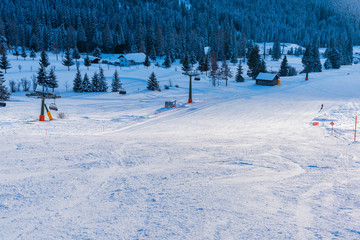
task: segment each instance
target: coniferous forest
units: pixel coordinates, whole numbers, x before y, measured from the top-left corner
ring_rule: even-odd
[[[183,58],[182,54],[186,52],[199,59],[204,46],[209,46],[215,51],[217,59],[243,57],[249,40],[257,42],[271,42],[275,41],[296,43],[305,46],[316,41],[317,45],[324,47],[329,46],[331,41],[341,44],[350,40],[353,44],[359,44],[360,27],[355,12],[345,11],[351,4],[351,0],[343,3],[338,0],[251,0],[192,0],[188,1],[170,0],[15,0],[2,0],[0,7],[0,36],[4,36],[3,40],[8,46],[23,47],[37,51],[45,49],[57,53],[76,46],[80,52],[92,52],[97,46],[105,53],[117,53],[144,52],[152,58],[168,55],[174,58]],[[338,8],[344,8],[344,12]]]

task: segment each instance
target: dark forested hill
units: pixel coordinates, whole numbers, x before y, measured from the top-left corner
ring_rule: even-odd
[[[58,51],[77,46],[81,52],[92,51],[97,45],[105,52],[136,52],[143,51],[151,55],[162,55],[168,53],[178,57],[185,51],[192,52],[196,55],[203,46],[211,46],[219,58],[225,57],[229,58],[233,55],[241,56],[248,40],[259,41],[272,41],[277,40],[305,45],[316,40],[323,47],[331,41],[346,41],[350,39],[355,43],[359,43],[360,28],[354,12],[349,10],[352,4],[352,0],[346,0],[348,4],[342,4],[340,0],[191,0],[185,1],[171,0],[3,0],[0,6],[0,34],[6,37],[9,45],[16,46],[23,46],[37,50],[44,48],[49,50]]]

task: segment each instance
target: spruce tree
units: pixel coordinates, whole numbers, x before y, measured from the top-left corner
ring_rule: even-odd
[[[41,55],[40,53],[40,58],[39,62],[40,66],[42,66],[46,69],[50,64],[48,56],[46,52],[44,51],[46,50],[42,50]]]
[[[206,54],[204,60],[203,66],[202,67],[202,71],[206,72],[206,76],[207,74],[207,73],[210,69],[210,65],[209,58],[208,54]]]
[[[24,59],[25,60],[27,56],[24,45],[22,48],[21,58],[22,56]]]
[[[302,61],[304,68],[302,72],[307,73],[313,72],[312,71],[312,65],[314,61],[313,62],[312,50],[311,52],[311,47],[309,44],[306,48],[306,49],[302,58]]]
[[[99,78],[99,92],[107,92],[108,87],[107,84],[106,79],[104,74],[104,70],[101,68],[100,67]]]
[[[261,65],[260,63],[259,73],[262,72],[266,73],[267,71],[266,64],[264,60],[265,59],[261,59]]]
[[[0,64],[0,69],[2,69],[6,72],[4,73],[7,73],[7,69],[10,69],[11,67],[11,65],[7,58],[6,51],[4,50],[1,51]]]
[[[315,43],[312,49],[312,61],[313,59],[312,68],[312,72],[321,72],[322,70],[322,65],[321,65],[319,49],[316,44],[315,46]]]
[[[182,64],[182,70],[185,72],[187,72],[191,70],[190,60],[187,52],[186,52],[183,59]]]
[[[81,58],[79,51],[77,47],[76,46],[73,50],[72,54],[72,58],[76,60],[77,63],[77,60]]]
[[[273,46],[272,53],[272,59],[278,61],[281,57],[281,48],[280,43],[277,39],[277,41],[275,41]]]
[[[91,87],[93,92],[100,92],[100,83],[99,76],[97,72],[95,72],[91,80],[91,83],[92,87]]]
[[[66,66],[68,67],[68,71],[70,70],[70,66],[74,65],[74,64],[69,48],[68,48],[65,53],[65,56],[63,60],[62,65]]]
[[[332,67],[332,68],[337,69],[339,69],[341,66],[341,56],[340,52],[336,49],[335,48],[331,48],[328,53],[328,59],[330,60]]]
[[[238,61],[234,53],[231,55],[230,63],[231,62],[234,66]]]
[[[30,58],[32,58],[34,60],[36,58],[36,54],[33,48],[30,53]]]
[[[6,86],[5,87],[5,82],[4,75],[1,70],[0,72],[0,100],[6,101],[7,100],[10,98],[10,93]]]
[[[279,74],[279,76],[288,76],[289,74],[289,67],[288,63],[287,56],[285,55],[281,63]]]
[[[332,67],[331,61],[327,58],[324,64],[324,68],[327,69],[331,69]]]
[[[38,71],[37,78],[37,84],[43,87],[42,91],[44,92],[45,91],[45,87],[47,87],[48,80],[47,75],[46,68],[42,65],[40,65],[40,67]]]
[[[83,92],[91,92],[93,91],[92,86],[90,82],[90,80],[86,72],[84,75],[84,77],[82,82],[82,86]]]
[[[91,66],[91,62],[88,55],[86,55],[86,57],[84,59],[84,64],[87,68],[89,71],[89,66]]]
[[[15,47],[15,51],[14,51],[13,55],[16,56],[16,57],[18,61],[18,56],[20,56],[20,54],[18,50],[18,47]]]
[[[244,79],[241,74],[243,74],[242,65],[240,60],[239,63],[237,70],[237,73],[235,77],[235,81],[238,82],[244,82]]]
[[[55,74],[55,70],[52,66],[52,68],[50,68],[50,71],[48,77],[48,87],[51,88],[52,88],[52,92],[54,92],[54,89],[57,88],[58,88],[58,83],[57,78]]]
[[[122,84],[119,78],[117,70],[115,70],[114,75],[112,81],[112,92],[118,92],[121,88],[122,90]]]
[[[171,66],[171,61],[168,53],[167,53],[163,64],[165,68],[170,68]]]
[[[149,58],[149,57],[147,54],[144,62],[144,66],[146,66],[148,68],[151,64]]]
[[[247,64],[248,64],[249,70],[247,74],[250,77],[254,79],[257,77],[257,76],[261,71],[264,66],[261,60],[261,57],[259,53],[260,52],[259,47],[260,46],[256,45],[255,46],[252,50],[249,56]]]
[[[82,77],[80,72],[78,68],[76,75],[73,81],[73,88],[74,92],[83,92],[83,90]]]
[[[159,85],[159,83],[156,77],[154,72],[152,72],[148,80],[148,84],[147,89],[151,90],[152,91],[161,91]]]

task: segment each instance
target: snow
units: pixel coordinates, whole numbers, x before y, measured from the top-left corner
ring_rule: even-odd
[[[257,77],[256,78],[256,79],[261,80],[273,81],[274,79],[277,75],[277,74],[264,73],[260,72],[262,73],[259,73]]]
[[[213,87],[204,73],[199,81],[193,82],[193,104],[188,104],[188,78],[182,74],[178,62],[169,69],[137,66],[119,68],[102,64],[108,84],[116,68],[127,94],[109,93],[75,93],[64,87],[67,81],[70,85],[75,75],[75,66],[69,71],[51,54],[50,61],[56,69],[60,87],[55,92],[63,97],[56,100],[60,112],[64,112],[67,118],[59,120],[55,111],[53,121],[39,122],[40,99],[24,97],[25,92],[14,93],[6,107],[0,110],[0,239],[358,239],[360,234],[360,177],[360,144],[354,141],[354,120],[360,109],[360,65],[344,66],[340,69],[309,74],[309,81],[304,80],[305,76],[283,77],[281,86],[269,87],[256,85],[249,77],[243,84],[230,80],[227,86]],[[6,75],[6,80],[16,80],[36,74],[39,62],[9,56],[13,68]],[[154,70],[163,92],[146,91],[146,81]],[[301,58],[288,56],[289,64],[301,71]],[[81,61],[80,71],[91,76],[100,66],[93,64],[88,71]],[[177,108],[163,109],[164,101],[177,100]],[[279,69],[281,60],[273,61],[267,59],[268,68]],[[163,90],[163,84],[169,85],[169,79],[180,87]],[[311,125],[312,121],[320,121],[319,127]],[[335,122],[333,136],[329,124]],[[103,59],[111,59],[112,55],[103,55]],[[319,113],[320,105],[324,103],[324,109]],[[22,64],[22,73],[16,68]],[[237,66],[230,66],[235,73]],[[245,73],[248,68],[243,64]]]
[[[136,63],[143,63],[145,61],[146,55],[143,53],[132,53],[130,54],[120,55],[123,56],[129,61],[134,61]]]

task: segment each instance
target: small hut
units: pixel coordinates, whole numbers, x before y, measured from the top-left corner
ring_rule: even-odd
[[[256,84],[258,85],[273,86],[278,85],[279,77],[277,74],[265,73],[261,73],[263,72],[259,73],[257,77],[256,78]]]

